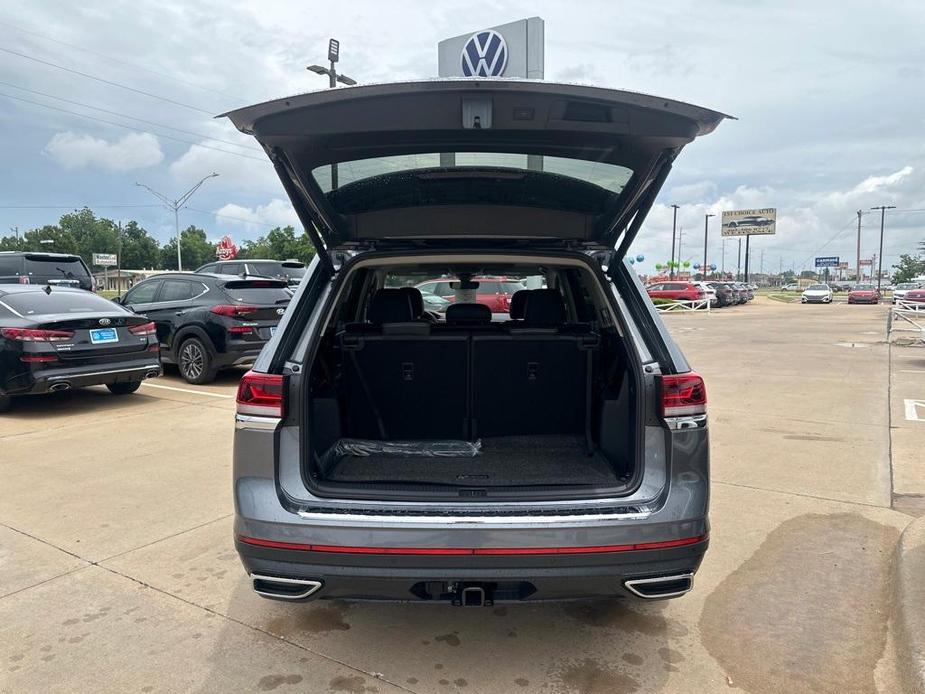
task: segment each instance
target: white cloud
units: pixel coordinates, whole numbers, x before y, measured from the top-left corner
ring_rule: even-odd
[[[290,203],[286,200],[275,198],[268,203],[251,208],[232,203],[228,203],[215,211],[216,221],[222,224],[236,224],[248,228],[285,226],[290,225],[298,228],[300,223],[296,214]]]
[[[154,166],[160,163],[164,157],[157,137],[149,133],[130,133],[117,140],[111,142],[85,134],[81,135],[68,131],[56,133],[44,148],[43,153],[49,156],[64,168],[75,169],[97,167],[112,171],[123,171]]]
[[[177,159],[171,163],[169,169],[171,176],[183,185],[190,185],[212,172],[217,172],[221,176],[210,184],[210,188],[220,187],[237,190],[245,189],[260,192],[277,192],[282,188],[271,164],[257,148],[250,152],[239,152],[229,145],[217,141],[207,140],[191,147]]]

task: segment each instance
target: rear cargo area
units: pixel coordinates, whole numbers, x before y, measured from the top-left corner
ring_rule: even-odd
[[[589,292],[578,283],[578,270],[542,278],[543,283],[557,281],[559,288],[545,286],[517,291],[508,316],[493,314],[486,305],[458,302],[447,306],[444,314],[432,315],[420,309],[420,293],[412,287],[381,287],[370,291],[364,309],[346,312],[352,320],[337,323],[325,336],[312,370],[308,475],[320,494],[369,497],[374,489],[386,495],[400,495],[403,491],[453,496],[498,496],[523,492],[581,490],[590,493],[616,493],[628,484],[634,471],[635,431],[634,380],[628,376],[629,362],[624,343],[614,326],[590,319],[603,313],[590,303],[576,307],[576,297],[589,302]],[[566,291],[575,293],[566,306]]]

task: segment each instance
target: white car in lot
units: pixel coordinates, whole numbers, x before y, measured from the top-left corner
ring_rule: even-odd
[[[706,282],[701,281],[699,282],[693,282],[694,286],[703,290],[704,294],[704,298],[708,300],[711,308],[717,306],[717,298],[715,289]]]
[[[833,296],[832,289],[826,284],[816,284],[810,286],[804,290],[801,296],[801,303],[831,303]]]
[[[892,292],[892,303],[894,304],[904,299],[908,291],[916,289],[922,288],[921,284],[917,282],[901,282],[896,285]]]

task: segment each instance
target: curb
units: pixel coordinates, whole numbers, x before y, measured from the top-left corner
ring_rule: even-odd
[[[905,691],[917,694],[925,694],[925,517],[914,520],[903,532],[898,545],[895,566],[895,591],[894,616],[897,630],[899,669]]]

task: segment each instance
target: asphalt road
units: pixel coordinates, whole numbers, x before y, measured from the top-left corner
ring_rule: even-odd
[[[297,606],[264,601],[251,593],[232,546],[230,472],[233,399],[237,373],[204,387],[188,386],[172,375],[146,385],[136,395],[118,399],[99,387],[25,402],[0,420],[0,691],[5,692],[412,692],[692,692],[899,691],[895,673],[898,650],[889,630],[891,560],[899,533],[915,515],[915,493],[925,491],[915,453],[925,441],[925,422],[902,420],[906,399],[925,396],[925,361],[914,348],[890,348],[885,341],[886,307],[787,305],[761,298],[752,305],[699,314],[665,316],[689,359],[708,381],[713,463],[711,547],[692,593],[677,601],[641,604],[613,602],[461,609],[442,606],[320,603]],[[893,449],[904,462],[895,476],[890,469],[891,419],[902,432]]]

